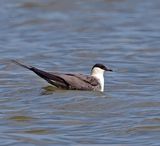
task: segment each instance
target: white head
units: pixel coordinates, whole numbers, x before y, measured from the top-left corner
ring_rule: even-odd
[[[102,64],[95,64],[92,68],[91,72],[91,76],[93,76],[98,79],[101,87],[101,90],[103,93],[104,89],[104,72],[107,71],[112,71],[112,70],[107,68],[107,67]]]

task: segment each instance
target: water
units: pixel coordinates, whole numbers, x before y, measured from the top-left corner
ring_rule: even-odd
[[[159,15],[160,1],[156,0],[152,1],[148,0],[84,0],[78,1],[68,0],[63,1],[41,0],[28,1],[26,0],[0,0],[0,67],[0,145],[7,146],[19,146],[52,145],[81,144],[85,145],[89,144],[120,145],[160,146],[160,100],[159,96],[160,92],[160,65],[159,61],[160,53],[160,20]],[[74,91],[61,91],[51,87],[44,81],[32,73],[10,62],[10,59],[17,59],[45,70],[77,72],[89,73],[92,66],[96,63],[102,63],[113,69],[114,73],[109,73],[105,75],[105,93]]]

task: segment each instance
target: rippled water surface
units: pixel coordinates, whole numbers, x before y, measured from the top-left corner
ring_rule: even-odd
[[[94,0],[59,0],[1,0],[0,3],[0,102],[0,145],[7,146],[20,146],[59,145],[94,144],[117,145],[160,146],[160,41],[160,0]],[[104,93],[75,91],[65,91],[57,90],[49,85],[35,74],[12,63],[9,59],[17,59],[45,70],[90,73],[90,68],[96,63],[102,63],[113,69],[114,73],[109,73],[105,75],[105,89]]]

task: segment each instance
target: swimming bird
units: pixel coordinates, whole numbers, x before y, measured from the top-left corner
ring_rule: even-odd
[[[90,75],[67,73],[63,73],[49,72],[41,70],[35,67],[23,64],[16,60],[11,60],[15,63],[23,67],[32,71],[40,77],[47,81],[48,83],[57,87],[58,88],[70,90],[84,90],[99,91],[103,92],[104,90],[104,72],[107,71],[113,71],[102,64],[98,64],[100,63],[94,65],[91,70],[91,74]]]

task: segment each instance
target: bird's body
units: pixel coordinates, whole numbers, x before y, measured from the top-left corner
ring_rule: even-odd
[[[111,70],[106,68],[106,67],[101,64],[98,64],[94,65],[91,71],[91,75],[76,74],[70,73],[61,73],[47,72],[31,66],[28,66],[14,60],[15,63],[19,65],[32,71],[45,80],[49,83],[57,87],[58,88],[70,90],[85,90],[102,91],[103,93],[104,89],[104,79],[103,75],[105,70],[107,71],[111,71]]]

